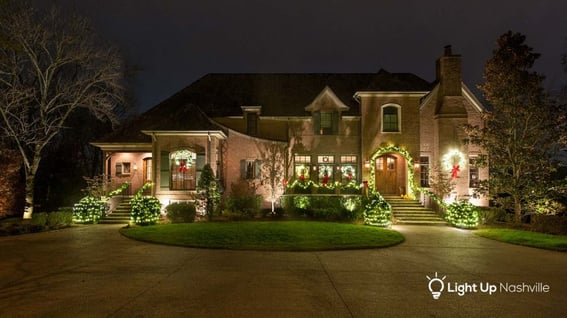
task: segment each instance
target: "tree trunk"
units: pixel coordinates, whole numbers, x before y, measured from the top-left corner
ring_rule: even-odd
[[[521,215],[522,209],[521,204],[520,197],[516,196],[514,196],[514,206],[515,222],[517,223],[521,223],[521,219],[522,213]]]
[[[25,204],[24,208],[23,219],[31,219],[34,211],[34,196],[35,178],[39,165],[41,158],[39,154],[35,154],[31,163],[31,166],[25,168]]]

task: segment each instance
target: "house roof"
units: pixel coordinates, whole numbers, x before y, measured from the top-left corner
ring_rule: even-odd
[[[294,73],[226,74],[208,74],[183,89],[133,120],[123,125],[102,140],[108,142],[147,142],[151,139],[140,131],[223,130],[209,118],[233,116],[242,116],[242,106],[251,105],[261,105],[261,116],[285,117],[306,116],[310,114],[305,109],[327,86],[348,108],[343,115],[360,115],[360,106],[353,96],[357,91],[429,91],[433,87],[430,83],[411,73],[390,73],[384,70],[374,73]]]

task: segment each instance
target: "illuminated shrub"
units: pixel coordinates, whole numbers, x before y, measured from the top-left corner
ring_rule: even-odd
[[[106,204],[103,201],[94,197],[88,196],[83,198],[77,203],[73,206],[73,215],[72,220],[76,223],[89,223],[96,224],[105,213]]]
[[[321,195],[287,195],[282,198],[282,206],[287,214],[299,216],[305,216],[310,218],[319,220],[342,221],[353,221],[361,218],[362,210],[362,202],[360,196]]]
[[[479,209],[467,200],[460,200],[453,203],[447,206],[445,218],[450,224],[456,227],[463,228],[476,228],[479,223]]]
[[[364,220],[364,224],[374,226],[378,226],[385,227],[391,225],[391,206],[380,194],[376,193],[369,198],[370,202],[366,204],[363,214]]]
[[[157,198],[153,197],[134,197],[131,201],[132,207],[131,214],[131,218],[134,223],[140,225],[148,225],[155,224],[159,220],[161,208],[161,203]]]

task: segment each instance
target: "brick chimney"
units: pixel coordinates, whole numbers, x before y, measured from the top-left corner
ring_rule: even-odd
[[[440,85],[440,92],[441,96],[461,96],[461,56],[452,54],[452,49],[451,45],[446,45],[444,48],[444,55],[439,58],[436,63],[436,78]]]

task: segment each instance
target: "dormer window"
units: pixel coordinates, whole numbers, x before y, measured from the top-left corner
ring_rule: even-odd
[[[261,106],[241,106],[242,109],[244,113],[244,117],[246,128],[246,134],[250,135],[251,136],[257,136],[258,134],[259,115],[260,115]]]
[[[387,105],[382,107],[382,132],[401,132],[400,125],[400,106],[396,105]]]
[[[326,86],[322,91],[312,102],[312,103],[305,107],[306,111],[311,112],[313,120],[313,131],[314,135],[338,135],[340,131],[340,125],[341,113],[349,110],[349,107],[344,104],[333,92],[330,87]]]
[[[322,111],[320,112],[315,112],[313,120],[314,120],[314,135],[334,135],[338,134],[339,118],[339,112]]]

